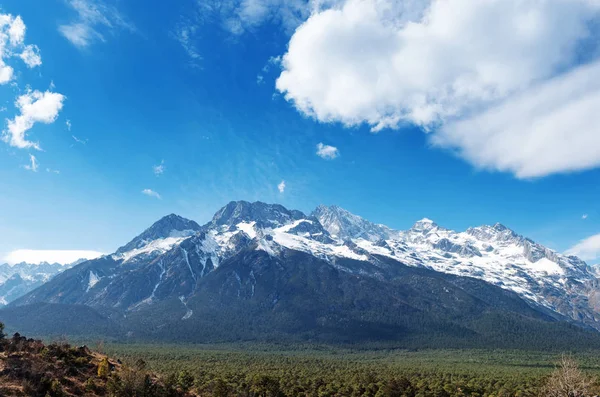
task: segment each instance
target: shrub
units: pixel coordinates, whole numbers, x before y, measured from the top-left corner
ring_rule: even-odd
[[[98,377],[102,378],[104,379],[108,377],[110,371],[109,362],[107,357],[104,357],[99,364],[97,373]]]
[[[542,389],[540,397],[586,397],[591,396],[590,391],[590,380],[580,370],[576,361],[569,357],[563,356],[557,369],[550,375]]]

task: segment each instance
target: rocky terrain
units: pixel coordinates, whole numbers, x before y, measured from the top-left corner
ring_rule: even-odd
[[[158,396],[188,396],[187,388],[177,383],[177,378],[162,379],[146,371],[144,363],[140,362],[129,367],[100,353],[91,351],[87,346],[74,347],[62,342],[45,345],[41,340],[30,339],[16,333],[11,337],[0,337],[0,395],[5,396],[55,397],[78,396],[103,396],[107,395],[124,396],[134,395],[151,397]]]

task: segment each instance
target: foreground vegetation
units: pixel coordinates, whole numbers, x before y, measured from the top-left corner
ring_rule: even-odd
[[[193,390],[200,395],[213,396],[356,396],[375,397],[390,396],[425,397],[484,396],[489,397],[512,396],[540,396],[551,395],[544,388],[561,359],[562,354],[541,352],[466,350],[433,350],[417,351],[395,350],[362,350],[312,346],[282,346],[247,344],[233,345],[169,345],[109,344],[99,347],[110,355],[122,358],[125,362],[133,363],[141,359],[155,372],[172,377],[188,377]],[[565,397],[595,396],[600,390],[595,379],[600,377],[600,356],[595,352],[577,353],[577,360],[587,381],[586,394],[564,394]]]
[[[594,352],[578,353],[577,360],[568,355],[517,351],[439,350],[410,351],[389,349],[367,350],[320,346],[283,346],[252,344],[228,345],[180,345],[96,344],[92,350],[85,346],[74,347],[63,341],[55,341],[48,344],[16,334],[5,338],[0,322],[0,396],[66,397],[70,396],[145,397],[183,397],[204,396],[227,397],[283,397],[287,396],[318,397],[350,396],[373,397],[509,397],[593,397],[600,391],[600,356]]]

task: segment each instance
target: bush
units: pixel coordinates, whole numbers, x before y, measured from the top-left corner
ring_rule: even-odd
[[[105,379],[108,377],[110,370],[109,362],[107,357],[104,357],[99,364],[97,373],[98,377]]]

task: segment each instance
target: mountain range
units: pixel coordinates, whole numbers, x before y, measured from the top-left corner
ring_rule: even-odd
[[[600,346],[600,289],[595,271],[579,258],[559,254],[499,224],[474,227],[462,232],[451,231],[426,218],[416,222],[409,230],[401,231],[372,223],[337,206],[319,206],[310,215],[275,204],[239,201],[223,206],[205,226],[173,214],[163,218],[112,254],[81,263],[60,273],[0,310],[0,318],[10,326],[38,335],[64,334],[79,335],[100,334],[117,338],[202,342],[242,340],[277,340],[331,342],[388,342],[412,347],[437,346],[562,347]]]
[[[33,290],[49,280],[54,276],[59,273],[86,260],[79,260],[73,263],[65,264],[43,262],[38,264],[34,264],[23,262],[12,265],[6,264],[0,264],[0,307],[5,305]]]

